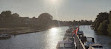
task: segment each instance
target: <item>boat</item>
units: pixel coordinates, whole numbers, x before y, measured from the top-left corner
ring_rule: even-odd
[[[94,44],[90,45],[88,49],[104,49],[102,45],[100,44]]]
[[[78,31],[77,34],[80,35],[84,35],[83,31]]]
[[[87,37],[87,40],[84,44],[85,48],[88,49],[90,45],[95,43],[94,40],[94,38],[92,37]]]
[[[66,33],[72,33],[72,28],[70,28],[66,30]]]
[[[78,31],[77,34],[79,37],[80,39],[80,37],[84,37],[84,35],[83,31]]]
[[[60,41],[59,41],[56,47],[56,49],[75,49],[75,44],[73,44],[73,41],[68,38],[64,39],[66,40]]]
[[[82,43],[86,42],[87,38],[86,40],[86,35],[85,37],[83,31],[78,31],[77,34],[80,39],[81,39]]]
[[[11,37],[11,35],[9,34],[3,33],[1,34],[0,35],[0,40],[7,39]]]

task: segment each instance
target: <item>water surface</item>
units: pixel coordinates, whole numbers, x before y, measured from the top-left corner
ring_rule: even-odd
[[[66,31],[68,28],[69,27],[55,27],[57,28],[50,29],[45,31],[32,33],[28,34],[25,34],[14,36],[9,39],[5,40],[0,40],[0,49],[56,49],[56,46],[58,42],[59,41],[63,40],[64,35]],[[94,37],[95,38],[95,42],[98,43],[102,44],[103,45],[105,49],[110,49],[111,47],[109,44],[111,40],[111,38],[106,36],[100,35],[96,35],[94,31],[91,29],[89,25],[82,25],[84,26],[80,26],[80,30],[82,30],[83,31],[85,36],[90,37]]]
[[[39,32],[27,34],[25,34],[14,36],[12,38],[5,40],[0,40],[0,49],[56,49],[56,46],[58,42],[59,41],[63,40],[63,39],[65,32],[68,28],[69,27],[56,27],[56,29],[50,29],[46,31]]]
[[[102,44],[104,47],[104,49],[111,49],[111,45],[108,44],[111,42],[111,37],[106,36],[102,35],[96,35],[96,34],[93,29],[91,29],[90,25],[82,25],[84,26],[80,26],[80,30],[82,30],[83,31],[85,36],[88,37],[94,37],[95,41],[95,43],[100,44]]]

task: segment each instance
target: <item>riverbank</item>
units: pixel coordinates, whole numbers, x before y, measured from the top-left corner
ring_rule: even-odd
[[[18,27],[14,28],[0,28],[0,33],[5,33],[13,35],[25,34],[30,33],[39,32],[45,30],[45,29],[34,28],[26,27]]]

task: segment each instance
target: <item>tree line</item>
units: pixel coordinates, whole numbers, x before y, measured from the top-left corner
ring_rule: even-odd
[[[0,28],[14,27],[29,27],[33,28],[42,29],[44,28],[45,29],[57,26],[63,26],[76,25],[80,24],[81,25],[88,25],[92,24],[92,23],[91,19],[90,21],[86,20],[74,21],[76,20],[72,21],[65,21],[53,20],[53,16],[48,13],[43,13],[38,16],[38,18],[34,17],[33,18],[25,17],[20,17],[19,14],[15,13],[13,13],[10,11],[2,11],[0,15]]]
[[[97,17],[92,25],[95,31],[99,34],[110,35],[111,37],[111,10],[109,13],[105,12],[102,12],[97,15]]]

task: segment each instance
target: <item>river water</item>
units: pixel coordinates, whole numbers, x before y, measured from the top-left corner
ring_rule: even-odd
[[[102,35],[96,35],[93,29],[91,29],[90,25],[82,25],[84,26],[80,26],[80,30],[82,30],[83,31],[85,36],[88,37],[93,37],[95,39],[95,43],[100,44],[102,44],[104,47],[104,49],[111,49],[111,45],[109,44],[111,41],[111,37],[106,36]]]
[[[64,35],[66,31],[68,28],[69,27],[56,27],[45,31],[33,33],[27,34],[25,34],[13,36],[9,39],[5,40],[0,40],[0,49],[56,49],[56,46],[58,42],[59,41],[63,40]],[[96,35],[92,29],[91,29],[89,25],[83,25],[85,26],[80,26],[80,30],[82,30],[83,31],[85,36],[90,37],[94,37],[95,38],[95,42],[98,43],[102,44],[103,45],[105,49],[110,49],[111,47],[111,45],[110,47],[108,43],[111,41],[111,38],[107,37],[108,36]]]

